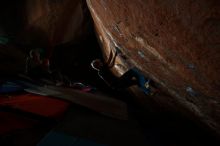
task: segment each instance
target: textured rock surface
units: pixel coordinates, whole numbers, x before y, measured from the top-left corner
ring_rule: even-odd
[[[111,50],[115,51],[116,45],[128,59],[117,58],[116,63],[113,70],[120,74],[132,66],[136,66],[148,76],[161,85],[162,89],[173,96],[164,98],[153,98],[160,104],[166,104],[175,109],[192,116],[207,124],[212,129],[219,133],[220,131],[220,75],[220,22],[220,1],[216,0],[198,0],[194,1],[188,0],[183,1],[181,0],[119,0],[115,1],[109,0],[86,0],[92,14],[98,34],[98,38],[103,46],[104,57],[108,58]]]
[[[48,50],[47,56],[50,56],[52,48],[58,44],[84,41],[91,33],[92,28],[90,19],[91,19],[85,0],[24,0],[16,1],[12,3],[11,1],[3,0],[0,6],[0,37],[9,38],[10,42],[10,46],[0,46],[0,60],[1,74],[5,75],[10,74],[14,75],[20,72],[24,71],[25,65],[25,58],[27,54],[30,49],[38,48],[42,48]],[[22,46],[19,49],[18,46]],[[0,78],[4,78],[2,75]]]
[[[88,33],[88,27],[90,26],[89,19],[90,19],[88,10],[85,1],[81,0],[31,0],[33,1],[25,0],[20,1],[12,3],[7,1],[2,1],[0,8],[1,8],[0,13],[1,11],[0,18],[1,19],[0,26],[0,35],[4,35],[16,38],[19,43],[27,44],[35,46],[54,46],[61,43],[65,43],[71,41],[77,41],[85,37]]]
[[[27,33],[24,37],[30,37],[34,33],[32,40],[28,40],[33,43],[37,38],[35,37],[44,37],[45,39],[46,40],[41,40],[51,44],[48,44],[53,46],[62,43],[64,43],[75,40],[76,41],[80,39],[86,35],[88,30],[88,17],[86,17],[86,14],[90,14],[89,13],[85,11],[87,10],[86,5],[82,0],[64,0],[66,1],[61,0],[49,1],[51,0],[41,1],[36,0],[32,1],[26,1],[26,24],[25,28],[24,28]]]

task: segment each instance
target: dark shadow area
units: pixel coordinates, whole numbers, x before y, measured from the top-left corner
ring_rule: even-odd
[[[3,0],[1,1],[0,10],[0,20],[1,18],[0,25],[0,36],[8,36],[12,38],[20,31],[23,26],[23,6],[24,2],[23,0],[15,1],[12,3],[11,1]]]
[[[191,120],[175,112],[162,111],[158,105],[149,99],[149,107],[144,108],[140,106],[136,98],[127,91],[127,89],[121,90],[114,90],[105,84],[105,82],[100,78],[95,70],[91,66],[92,60],[99,58],[103,60],[102,51],[98,43],[91,20],[91,16],[87,13],[86,17],[88,28],[88,33],[83,38],[62,43],[58,43],[54,46],[49,43],[50,39],[47,33],[40,28],[31,25],[27,30],[27,34],[19,34],[24,38],[13,40],[9,46],[3,45],[0,51],[0,59],[1,63],[0,68],[4,69],[1,73],[0,81],[10,79],[21,73],[25,74],[26,61],[27,57],[32,49],[41,48],[45,49],[45,56],[50,56],[50,70],[52,73],[44,72],[41,70],[34,70],[33,80],[37,82],[43,78],[54,81],[61,79],[70,82],[79,82],[93,87],[97,90],[94,94],[101,92],[106,95],[110,95],[128,105],[128,110],[129,116],[128,120],[119,120],[107,117],[81,106],[72,103],[65,113],[57,119],[36,115],[23,111],[19,111],[15,106],[13,110],[7,107],[0,107],[0,112],[15,114],[18,117],[34,124],[28,128],[20,129],[16,129],[4,134],[0,135],[0,146],[32,146],[37,145],[50,131],[54,132],[63,133],[70,136],[91,140],[101,144],[117,146],[206,146],[215,146],[219,145],[219,139]],[[5,3],[0,5],[0,20],[5,20],[0,22],[0,34],[11,36],[16,36],[18,32],[23,25],[20,19],[27,17],[18,12],[25,11],[20,9],[21,2],[12,3],[6,0]],[[12,95],[4,95],[2,98],[10,99]],[[0,121],[7,126],[3,119],[0,118]],[[27,41],[20,41],[25,38]],[[52,51],[48,54],[47,50]],[[143,97],[148,99],[148,96]]]

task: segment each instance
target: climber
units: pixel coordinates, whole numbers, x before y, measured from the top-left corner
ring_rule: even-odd
[[[91,62],[91,64],[92,68],[98,72],[99,77],[105,81],[105,83],[113,89],[120,90],[126,88],[127,88],[133,85],[137,85],[146,95],[151,94],[150,88],[149,86],[150,80],[145,78],[140,72],[137,68],[131,68],[120,77],[119,78],[113,75],[109,69],[108,65],[104,63],[99,59],[96,59]]]

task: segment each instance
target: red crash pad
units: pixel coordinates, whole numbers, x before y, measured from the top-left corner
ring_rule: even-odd
[[[34,114],[45,117],[53,118],[57,119],[58,118],[66,111],[70,104],[67,102],[61,100],[55,99],[48,97],[36,95],[25,93],[26,94],[16,95],[0,95],[0,109],[5,106],[10,107],[14,109],[19,109],[17,110],[22,111]],[[36,119],[31,119],[27,117],[22,116],[15,113],[0,111],[0,118],[1,116],[0,125],[0,134],[6,133],[16,129],[20,129],[30,127],[36,124],[37,123]]]

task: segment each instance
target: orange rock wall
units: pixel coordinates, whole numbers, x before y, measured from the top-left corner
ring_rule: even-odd
[[[162,98],[151,97],[159,103],[170,105],[174,108],[186,113],[189,111],[192,115],[203,122],[216,131],[220,132],[220,41],[220,2],[217,0],[197,0],[193,1],[189,0],[135,0],[86,0],[92,14],[96,28],[98,33],[98,37],[103,47],[103,51],[106,58],[108,58],[109,52],[117,46],[122,52],[126,56],[127,60],[119,59],[113,70],[120,74],[131,66],[137,66],[147,76],[151,77],[154,81],[160,84],[163,90],[169,93],[172,97]]]

